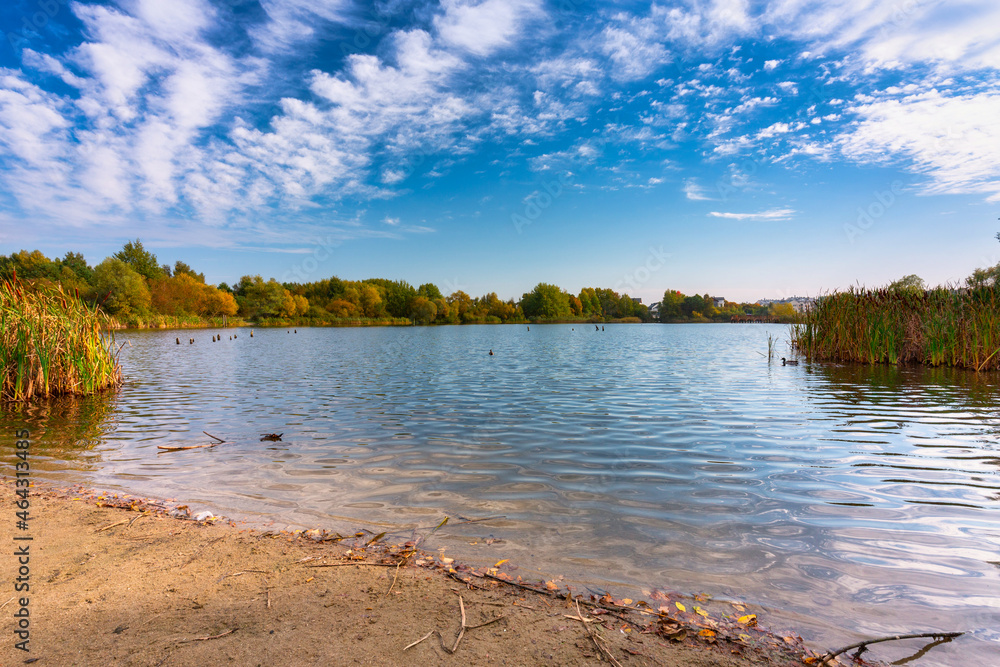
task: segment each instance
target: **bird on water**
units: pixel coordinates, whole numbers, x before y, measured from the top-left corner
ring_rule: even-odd
[[[783,357],[781,358],[782,364],[783,365],[798,365],[800,361],[796,360],[785,360],[787,359]]]
[[[489,352],[489,356],[494,356],[494,353],[491,348]]]

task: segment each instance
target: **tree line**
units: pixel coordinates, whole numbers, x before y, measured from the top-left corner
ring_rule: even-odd
[[[80,253],[68,252],[60,259],[50,259],[38,250],[17,252],[0,258],[0,278],[15,276],[35,288],[60,287],[66,293],[94,304],[126,326],[156,326],[213,322],[232,317],[259,323],[297,322],[308,323],[407,323],[428,324],[507,323],[547,321],[641,322],[662,321],[701,321],[726,318],[730,313],[757,314],[753,309],[768,308],[749,304],[729,304],[723,309],[716,308],[708,296],[686,296],[670,289],[665,293],[657,318],[639,300],[607,288],[585,287],[576,296],[553,284],[540,283],[516,301],[500,299],[494,291],[476,298],[460,290],[445,295],[433,282],[414,287],[405,281],[374,278],[356,281],[333,277],[306,283],[283,283],[256,275],[243,276],[236,284],[206,285],[205,276],[182,261],[164,265],[138,239],[125,243],[121,249],[92,268]]]

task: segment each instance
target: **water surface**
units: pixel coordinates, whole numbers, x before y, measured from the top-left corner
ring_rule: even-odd
[[[604,333],[585,325],[346,329],[221,330],[223,341],[210,343],[214,331],[181,332],[185,345],[175,345],[176,332],[120,333],[127,383],[116,397],[61,402],[2,417],[8,431],[27,423],[34,433],[35,468],[50,477],[180,500],[220,513],[343,530],[382,524],[392,530],[437,524],[444,517],[506,516],[435,537],[434,546],[477,562],[511,557],[523,576],[563,574],[598,587],[622,583],[745,599],[773,610],[773,624],[792,626],[827,647],[870,636],[934,630],[965,630],[971,635],[933,650],[920,664],[962,665],[995,663],[1000,647],[1000,383],[996,376],[934,369],[767,363],[767,332],[786,340],[785,327],[746,325],[605,325]],[[216,448],[161,454],[156,445],[207,443],[203,430],[228,440]],[[876,655],[901,658],[913,651],[887,647]],[[263,432],[284,433],[282,442],[259,442]],[[485,536],[505,540],[487,548]]]

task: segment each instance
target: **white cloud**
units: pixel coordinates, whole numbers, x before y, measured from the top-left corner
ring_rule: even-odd
[[[983,119],[1000,117],[1000,90],[994,88],[976,93],[948,96],[935,89],[901,98],[893,96],[879,96],[866,103],[856,105],[848,110],[859,118],[836,139],[841,153],[849,158],[863,162],[909,161],[913,170],[926,176],[928,180],[925,192],[929,194],[986,194],[989,201],[1000,201],[1000,127]]]
[[[771,71],[777,68],[777,66],[783,61],[779,60],[774,59],[770,60],[766,60],[764,64],[764,71]]]
[[[543,14],[539,0],[443,0],[444,13],[435,17],[434,25],[443,44],[458,47],[479,56],[483,56],[502,48],[509,46],[527,21]]]
[[[786,220],[791,218],[797,212],[793,209],[787,208],[780,208],[754,213],[711,212],[707,215],[714,217],[737,220],[741,221],[746,220]]]
[[[707,201],[712,199],[707,196],[705,188],[697,183],[696,179],[692,178],[684,180],[683,190],[687,199],[697,201]]]

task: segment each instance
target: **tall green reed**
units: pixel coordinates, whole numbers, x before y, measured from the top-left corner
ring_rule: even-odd
[[[876,364],[918,363],[934,366],[950,366],[982,370],[1000,370],[1000,290],[991,287],[961,290],[940,288],[925,292],[898,290],[866,290],[854,288],[822,297],[802,324],[791,330],[793,344],[810,358]]]
[[[113,322],[95,306],[91,306],[59,289],[46,288],[34,289],[20,281],[14,273],[11,279],[0,282],[0,400],[23,401],[62,394],[91,394],[120,386],[122,376],[112,333],[103,334],[102,329],[109,329]]]

